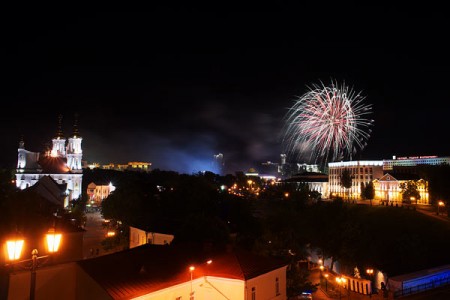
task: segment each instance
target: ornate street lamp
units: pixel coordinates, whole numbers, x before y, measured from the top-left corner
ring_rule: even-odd
[[[33,249],[31,253],[31,259],[19,261],[24,243],[24,239],[6,240],[7,257],[8,265],[12,266],[18,264],[29,263],[29,267],[31,271],[30,288],[30,293],[29,300],[35,300],[36,271],[36,269],[43,264],[48,261],[43,259],[48,259],[49,255],[42,256],[38,256],[38,249]],[[62,238],[62,234],[56,232],[52,227],[46,235],[46,239],[47,251],[50,253],[54,253],[58,251]]]

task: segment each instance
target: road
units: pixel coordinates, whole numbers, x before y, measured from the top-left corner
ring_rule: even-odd
[[[448,218],[446,208],[444,212],[443,210],[438,216],[434,208],[429,206],[418,206],[417,209],[417,211],[426,215],[442,221],[449,222],[450,222],[450,219]]]
[[[83,242],[83,259],[85,259],[114,252],[113,250],[108,251],[104,251],[101,245],[101,241],[106,238],[107,230],[103,226],[104,219],[102,217],[100,212],[90,212],[86,214],[87,219],[85,227],[86,232],[84,233]]]

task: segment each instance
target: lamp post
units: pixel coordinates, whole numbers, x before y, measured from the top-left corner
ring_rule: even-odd
[[[249,186],[249,190],[252,190],[252,186],[253,182],[252,180],[248,180],[247,182]]]
[[[372,284],[373,286],[373,280],[372,280],[374,272],[375,271],[371,268],[370,268],[366,270],[366,272],[368,275],[370,279],[370,291],[369,296],[371,297],[372,292],[373,294],[373,289]]]
[[[339,288],[339,299],[342,299],[341,286],[345,286],[346,282],[347,282],[346,278],[342,277],[337,277],[336,280],[337,284],[338,282]],[[350,292],[348,289],[348,298],[350,298]]]
[[[337,277],[336,280],[337,284],[338,282],[339,290],[339,299],[342,299],[341,294],[341,287],[342,279],[341,277]]]
[[[345,287],[347,283],[347,279],[343,277],[341,277],[341,281],[344,288]],[[347,286],[347,289],[348,299],[350,299],[350,290]]]
[[[193,272],[195,269],[194,265],[189,267],[190,275],[190,299],[191,299],[195,298],[193,296],[193,285],[192,287],[193,281],[192,283],[193,279]]]
[[[322,285],[323,276],[324,266],[322,265],[319,266],[320,274],[319,278],[320,280],[320,284]]]
[[[438,204],[437,211],[437,215],[439,215],[440,211],[440,207],[446,206],[444,205],[446,204],[442,201],[439,201]]]
[[[36,270],[40,265],[40,260],[49,258],[49,255],[42,256],[38,256],[38,249],[33,249],[31,253],[31,259],[19,261],[24,243],[24,239],[18,239],[16,240],[9,240],[6,242],[7,254],[7,260],[11,263],[7,264],[13,266],[11,265],[26,263],[31,263],[30,268],[31,273],[30,282],[30,290],[29,299],[34,300],[35,298],[36,274]],[[58,251],[61,241],[62,234],[56,233],[54,229],[50,229],[46,236],[46,241],[47,249],[49,253],[55,253]],[[42,262],[43,265],[46,262]]]
[[[327,293],[327,284],[329,275],[327,272],[325,275],[324,273],[325,281],[325,289]]]
[[[416,197],[412,197],[414,196],[410,197],[411,203],[412,205],[414,201],[415,203],[415,204],[414,208],[417,209],[417,204]]]

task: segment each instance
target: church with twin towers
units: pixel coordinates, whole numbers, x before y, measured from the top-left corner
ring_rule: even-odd
[[[64,201],[63,206],[67,208],[71,200],[75,200],[81,197],[82,193],[82,146],[82,138],[78,131],[77,116],[75,116],[72,134],[66,139],[62,130],[62,115],[59,115],[58,122],[58,128],[56,134],[53,138],[51,148],[46,149],[42,152],[33,152],[25,149],[25,143],[22,137],[19,143],[17,167],[16,172],[16,184],[17,188],[24,190],[38,183],[44,178],[50,178],[55,181],[64,195]]]

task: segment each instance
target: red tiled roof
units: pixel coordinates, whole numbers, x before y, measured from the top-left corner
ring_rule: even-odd
[[[66,163],[66,160],[60,157],[42,156],[39,160],[39,164],[42,168],[42,173],[53,174],[59,174],[68,173],[70,170]]]
[[[214,254],[179,245],[166,245],[162,246],[152,245],[145,245],[131,249],[92,259],[77,262],[98,284],[104,288],[113,299],[126,299],[143,295],[189,281],[190,277],[189,266],[194,265],[193,279],[205,276],[211,276],[242,280],[247,280],[282,267],[287,264],[272,258],[261,257],[242,250],[232,250]],[[210,259],[214,262],[209,265],[205,262]]]

